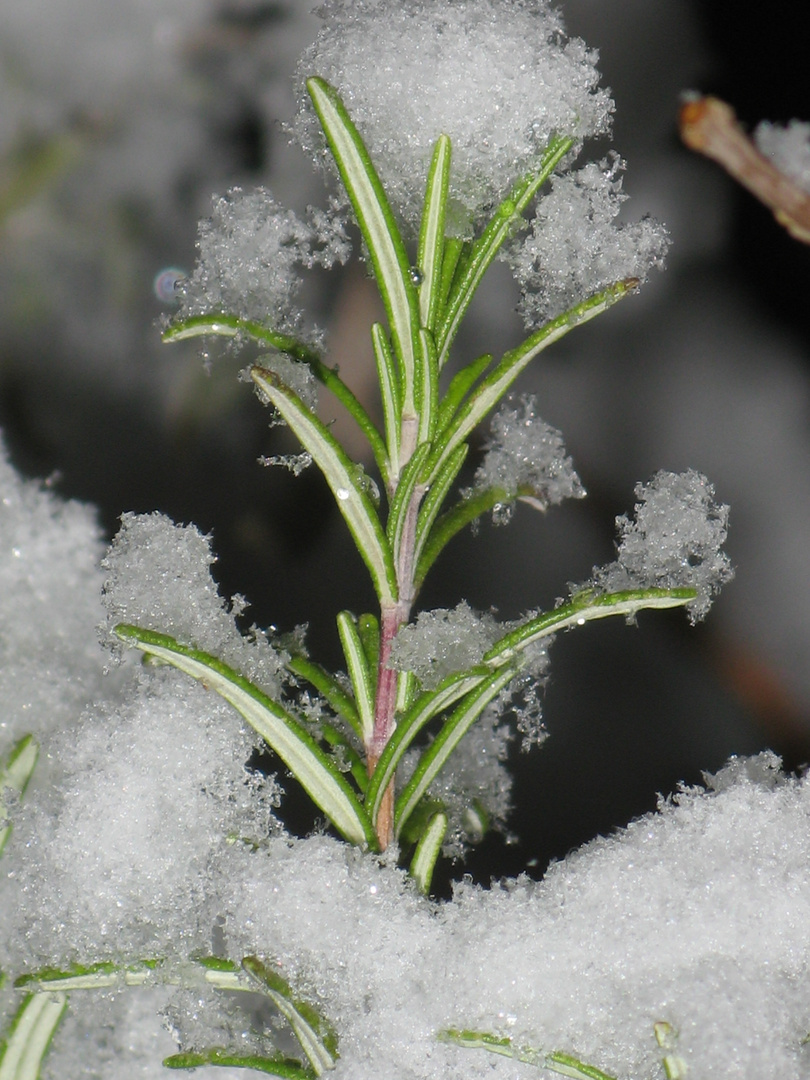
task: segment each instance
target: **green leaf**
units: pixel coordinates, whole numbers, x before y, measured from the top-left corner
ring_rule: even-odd
[[[376,688],[376,672],[370,671],[367,658],[354,618],[350,612],[344,611],[338,614],[337,621],[339,635],[347,665],[348,674],[353,686],[361,728],[361,737],[365,746],[370,741],[373,731]]]
[[[243,968],[255,981],[289,1023],[316,1076],[334,1068],[338,1057],[336,1033],[328,1021],[308,1004],[295,997],[289,984],[275,971],[256,957],[245,957],[242,962]]]
[[[582,1080],[615,1080],[615,1078],[593,1066],[583,1063],[569,1054],[555,1051],[547,1053],[535,1048],[515,1045],[511,1038],[494,1036],[488,1033],[468,1030],[447,1029],[438,1033],[440,1041],[449,1042],[464,1048],[481,1049],[544,1069]]]
[[[420,348],[418,354],[417,387],[417,405],[419,417],[418,442],[425,443],[432,439],[436,429],[438,405],[438,383],[439,373],[433,336],[429,330],[421,329],[419,333]]]
[[[8,789],[19,798],[23,795],[35,768],[39,753],[39,747],[33,736],[29,734],[20,739],[12,748],[4,763],[0,764],[0,854],[1,856],[12,831],[12,825],[8,817],[4,796],[4,789]]]
[[[147,654],[172,665],[216,691],[236,709],[282,760],[316,804],[345,838],[357,846],[376,849],[377,841],[370,820],[347,781],[300,723],[283,708],[237,672],[208,654],[182,645],[169,636],[121,623],[114,631],[122,640],[135,646]]]
[[[422,276],[419,294],[420,317],[422,326],[432,331],[435,326],[441,295],[442,269],[446,208],[451,160],[451,141],[446,135],[441,135],[435,145],[428,176],[418,247],[417,266]]]
[[[446,459],[433,477],[421,507],[417,523],[413,558],[416,566],[415,583],[415,592],[417,592],[423,582],[426,570],[420,573],[423,549],[429,541],[434,522],[454,482],[464,463],[469,449],[467,443],[461,443]]]
[[[421,473],[430,451],[429,445],[421,444],[416,450],[403,471],[394,497],[392,501],[387,524],[387,533],[390,546],[395,559],[399,553],[403,534],[410,511],[412,512],[414,491],[420,478]]]
[[[501,360],[460,408],[446,428],[439,432],[435,440],[437,449],[428,468],[430,482],[455,448],[466,439],[478,424],[493,408],[528,364],[544,349],[567,333],[576,326],[586,322],[600,314],[636,287],[637,279],[629,279],[614,284],[574,306],[536,331],[517,348],[506,353]]]
[[[448,358],[450,348],[469,305],[485,273],[505,241],[511,234],[536,193],[549,177],[559,162],[574,145],[574,140],[568,137],[556,137],[550,141],[537,172],[528,175],[517,183],[508,197],[500,205],[479,239],[474,242],[460,274],[456,274],[436,336],[439,369],[443,368]]]
[[[426,829],[418,843],[408,872],[414,879],[421,892],[426,895],[429,893],[432,877],[448,827],[448,817],[444,811],[438,811],[430,820]]]
[[[434,741],[423,753],[411,778],[396,801],[395,808],[395,834],[399,835],[410,814],[447,761],[463,737],[485,708],[514,676],[517,669],[509,664],[493,672],[489,677],[482,679],[477,688],[468,693],[444,725]]]
[[[376,823],[379,807],[385,791],[393,780],[401,759],[418,734],[432,718],[452,705],[487,678],[487,671],[484,667],[477,672],[466,672],[453,674],[444,679],[436,689],[422,693],[413,701],[405,714],[397,720],[397,725],[377,763],[368,787],[365,804],[372,821]]]
[[[368,495],[357,485],[355,468],[339,444],[324,425],[274,373],[255,366],[251,371],[254,382],[267,397],[296,435],[323,474],[333,493],[338,507],[350,530],[355,543],[368,568],[381,604],[391,603],[397,599],[397,580],[391,551],[374,507]]]
[[[439,405],[437,420],[437,430],[442,431],[446,428],[464,397],[483,372],[493,361],[493,354],[484,354],[475,360],[461,368],[452,379]]]
[[[496,505],[513,501],[517,496],[510,497],[504,490],[490,488],[463,498],[437,521],[420,553],[414,577],[416,590],[420,587],[434,562],[449,541],[466,526]]]
[[[397,374],[390,348],[384,329],[379,323],[373,323],[371,330],[378,380],[380,387],[386,437],[388,461],[388,472],[383,474],[389,493],[400,471],[399,460],[401,417],[402,411]]]
[[[361,794],[365,794],[368,784],[368,777],[365,763],[354,747],[346,738],[343,732],[328,722],[321,721],[319,725],[322,740],[341,754]]]
[[[372,613],[362,613],[357,619],[357,628],[370,671],[375,678],[379,663],[380,645],[380,630],[379,619]]]
[[[283,1078],[283,1080],[313,1080],[316,1075],[313,1070],[305,1068],[300,1061],[282,1056],[265,1056],[254,1054],[242,1054],[219,1047],[214,1047],[199,1051],[180,1052],[163,1059],[163,1065],[170,1069],[195,1069],[205,1065],[248,1069]]]
[[[403,410],[406,415],[414,416],[415,347],[419,328],[418,302],[406,250],[383,188],[367,150],[343,103],[334,88],[319,77],[307,79],[307,87],[352,205],[369,254],[388,319],[395,352],[402,366]]]
[[[389,464],[385,445],[378,430],[365,409],[350,389],[340,378],[336,370],[327,366],[310,346],[289,335],[278,332],[262,323],[229,313],[211,312],[172,322],[163,333],[162,339],[166,344],[203,336],[217,336],[231,338],[248,338],[262,345],[271,347],[307,365],[315,378],[331,392],[349,412],[367,439],[384,479],[388,476]]]
[[[61,1020],[67,1006],[67,994],[43,992],[25,995],[11,1023],[7,1033],[0,1043],[0,1080],[37,1080],[45,1056],[56,1028]]]
[[[73,964],[64,969],[44,968],[32,973],[19,977],[15,982],[15,986],[35,988],[38,992],[53,991],[64,992],[82,990],[95,990],[123,985],[132,986],[142,986],[153,979],[162,962],[158,960],[148,960],[130,964],[120,964],[108,961],[104,961],[91,964]]]
[[[439,302],[440,310],[443,317],[448,297],[456,280],[456,276],[466,262],[465,257],[469,255],[473,243],[454,237],[446,237],[444,245],[444,250],[442,263]]]
[[[302,677],[315,687],[337,714],[351,726],[361,740],[363,736],[362,725],[354,702],[334,676],[319,664],[300,654],[292,655],[286,666],[291,672]]]
[[[601,594],[586,590],[574,596],[571,601],[549,612],[542,613],[504,636],[484,655],[484,664],[497,665],[509,661],[529,644],[569,627],[608,617],[622,615],[630,618],[642,609],[664,609],[682,606],[695,599],[696,590],[690,588],[676,589],[653,588]]]

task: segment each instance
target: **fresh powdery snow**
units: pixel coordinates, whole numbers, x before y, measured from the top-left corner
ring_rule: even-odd
[[[453,229],[465,236],[485,208],[505,197],[516,180],[537,166],[552,134],[566,133],[578,140],[608,132],[613,105],[607,90],[598,88],[597,56],[578,39],[564,41],[561,17],[548,4],[517,0],[505,18],[502,0],[466,0],[462,3],[436,5],[417,0],[327,0],[320,12],[326,23],[313,45],[302,54],[298,69],[301,80],[318,75],[336,87],[367,145],[394,209],[413,231],[418,227],[424,181],[435,141],[441,133],[450,136],[454,154],[450,193],[453,206]],[[293,128],[300,142],[322,163],[321,135],[302,85],[301,110]]]

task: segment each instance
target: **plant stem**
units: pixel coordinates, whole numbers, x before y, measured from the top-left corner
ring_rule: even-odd
[[[370,776],[394,730],[398,683],[398,672],[389,666],[393,642],[400,627],[408,621],[415,596],[414,583],[414,560],[416,529],[419,507],[426,491],[426,486],[416,484],[407,510],[398,550],[395,554],[398,589],[398,600],[394,603],[381,605],[380,642],[373,734],[367,749],[367,767]],[[380,849],[385,850],[394,838],[394,786],[393,781],[385,791],[377,816],[376,828]],[[401,467],[406,464],[415,447],[418,418],[403,417],[401,443],[402,452]]]

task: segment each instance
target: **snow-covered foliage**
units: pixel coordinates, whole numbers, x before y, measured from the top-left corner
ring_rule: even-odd
[[[418,227],[422,190],[433,145],[441,133],[451,137],[454,154],[451,194],[454,229],[465,236],[486,207],[506,197],[512,184],[537,165],[552,134],[567,133],[579,140],[608,132],[613,105],[608,93],[597,86],[596,54],[576,38],[565,42],[561,16],[544,0],[509,0],[507,16],[500,0],[467,0],[462,4],[431,5],[420,0],[327,0],[320,12],[325,24],[314,44],[302,54],[298,69],[301,79],[317,74],[334,85],[343,98],[370,151],[394,209],[413,231]],[[294,131],[302,144],[321,162],[321,138],[304,91]]]
[[[704,618],[717,591],[734,576],[729,559],[722,549],[727,533],[729,506],[714,502],[714,488],[705,477],[693,470],[680,474],[660,471],[649,484],[636,485],[635,519],[631,521],[624,514],[616,519],[619,536],[616,561],[594,571],[593,585],[607,592],[648,587],[696,588],[698,595],[687,607],[693,622]]]
[[[484,457],[475,474],[473,492],[489,489],[503,490],[506,499],[518,498],[542,510],[570,498],[582,498],[586,494],[570,457],[566,454],[561,433],[543,421],[537,414],[535,396],[527,396],[516,401],[508,400],[492,418]],[[496,522],[509,521],[508,505],[499,506],[495,516]]]
[[[556,176],[552,179],[550,193],[541,199],[529,235],[515,242],[508,256],[522,289],[521,312],[529,328],[560,314],[579,300],[615,281],[626,278],[645,280],[652,268],[662,268],[668,245],[667,231],[658,223],[648,218],[635,222],[616,221],[627,195],[622,191],[623,162],[614,154],[598,163],[591,162],[575,172]]]
[[[794,119],[784,126],[774,124],[766,121],[759,124],[754,133],[755,140],[760,150],[773,161],[774,165],[805,190],[810,192],[810,123]]]
[[[503,631],[492,615],[475,613],[463,600],[455,609],[437,609],[421,612],[413,623],[400,628],[392,650],[391,665],[397,669],[412,671],[425,688],[434,689],[446,677],[477,664]]]

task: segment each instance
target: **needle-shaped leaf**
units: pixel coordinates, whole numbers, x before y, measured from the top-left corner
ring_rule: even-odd
[[[168,1069],[196,1069],[203,1066],[215,1066],[246,1069],[289,1080],[313,1080],[316,1075],[314,1070],[304,1067],[300,1061],[279,1055],[264,1056],[257,1054],[246,1054],[232,1051],[219,1047],[214,1047],[203,1050],[183,1052],[166,1057],[162,1063]]]
[[[338,631],[355,697],[361,728],[361,738],[366,746],[371,739],[374,723],[375,687],[376,673],[370,670],[367,657],[354,618],[350,612],[344,611],[338,614],[337,619]]]
[[[448,358],[450,348],[463,318],[484,275],[538,190],[548,179],[559,162],[575,144],[571,137],[557,137],[550,141],[537,172],[528,175],[516,184],[508,197],[501,203],[480,237],[473,244],[460,275],[456,274],[450,294],[447,299],[441,323],[436,334],[439,369],[443,367]]]
[[[473,242],[454,237],[448,237],[445,239],[442,264],[439,301],[441,314],[444,315],[446,303],[456,280],[466,262],[465,255],[468,256]]]
[[[384,793],[393,779],[397,768],[403,756],[419,733],[432,718],[452,705],[487,678],[487,669],[476,671],[459,673],[446,677],[436,689],[424,692],[416,697],[404,715],[399,718],[395,729],[378,761],[368,786],[366,797],[367,811],[375,823]]]
[[[315,378],[335,396],[351,415],[367,439],[383,478],[387,479],[389,464],[385,444],[373,421],[351,390],[341,379],[336,370],[323,363],[316,351],[305,343],[289,335],[278,332],[262,323],[229,313],[211,312],[172,322],[163,333],[162,340],[168,343],[199,337],[219,336],[230,338],[247,338],[275,349],[307,365]]]
[[[391,551],[373,504],[367,494],[357,483],[357,471],[343,449],[327,428],[306,406],[295,393],[272,372],[255,366],[250,372],[254,381],[296,435],[324,476],[334,495],[338,508],[346,521],[358,549],[368,568],[381,605],[397,599],[397,581]]]
[[[469,449],[466,442],[462,442],[444,461],[433,477],[427,493],[422,504],[417,522],[414,553],[414,559],[417,567],[415,585],[417,592],[424,578],[426,570],[420,574],[420,568],[423,549],[428,542],[437,516],[466,458]]]
[[[395,558],[400,549],[401,540],[407,517],[411,509],[414,491],[420,478],[420,474],[430,451],[429,445],[421,444],[416,450],[404,469],[394,497],[391,504],[387,526],[387,533],[390,545]]]
[[[418,246],[417,267],[422,277],[419,294],[420,316],[422,326],[430,330],[434,328],[441,296],[442,267],[446,211],[451,159],[451,141],[446,135],[442,135],[436,142],[428,175],[425,199]]]
[[[54,1033],[67,1007],[67,995],[63,993],[38,992],[25,995],[11,1022],[9,1029],[0,1042],[0,1080],[38,1080],[42,1064]]]
[[[388,474],[382,473],[390,492],[399,475],[399,455],[401,420],[402,412],[397,374],[393,358],[384,328],[378,323],[373,323],[371,330],[378,380],[380,388],[386,437],[388,461]]]
[[[16,980],[15,985],[19,987],[30,987],[38,991],[63,992],[82,990],[94,990],[124,985],[129,986],[142,986],[155,978],[155,974],[161,966],[161,960],[148,960],[130,964],[120,964],[108,961],[89,964],[73,964],[64,969],[46,968],[22,976]]]
[[[395,832],[398,837],[410,815],[435,778],[444,766],[465,734],[487,706],[515,675],[517,669],[511,665],[504,665],[482,680],[477,688],[468,693],[445,723],[434,741],[423,753],[412,776],[397,799],[395,806]]]
[[[437,521],[420,553],[415,574],[415,588],[419,589],[426,575],[438,556],[449,541],[467,525],[495,506],[504,503],[513,501],[517,496],[510,497],[503,489],[490,488],[462,499]]]
[[[348,723],[358,736],[362,740],[362,725],[354,702],[334,676],[319,664],[300,654],[294,654],[286,665],[291,672],[302,677],[315,687],[340,717]]]
[[[426,443],[432,438],[436,428],[438,404],[438,385],[439,373],[433,336],[429,330],[422,328],[419,333],[419,342],[417,382],[417,408],[419,417],[418,436],[418,443]]]
[[[8,789],[16,798],[23,795],[33,772],[39,755],[39,747],[32,735],[27,735],[17,742],[4,762],[0,764],[0,855],[1,855],[11,834],[12,825],[8,818],[4,789]]]
[[[685,605],[696,598],[696,590],[691,588],[652,588],[600,594],[587,590],[573,597],[571,601],[548,612],[542,613],[504,636],[484,655],[484,663],[496,665],[509,661],[529,644],[569,627],[612,616],[632,617],[642,609],[666,609]]]
[[[484,354],[462,368],[453,377],[439,404],[437,419],[437,430],[442,431],[449,423],[453,415],[465,396],[483,372],[493,361],[493,354]]]
[[[496,1036],[483,1032],[468,1030],[448,1029],[438,1033],[439,1040],[470,1049],[480,1049],[579,1080],[615,1080],[615,1078],[594,1066],[584,1063],[569,1054],[557,1051],[547,1052],[534,1048],[517,1044],[509,1036]]]
[[[289,1023],[316,1076],[334,1068],[338,1057],[336,1033],[328,1021],[307,1003],[295,997],[289,984],[271,967],[255,957],[245,957],[242,962],[243,968],[255,981]]]
[[[347,781],[301,724],[280,705],[231,668],[208,654],[182,645],[169,636],[121,623],[114,630],[123,641],[135,646],[148,655],[171,664],[218,693],[236,709],[282,760],[316,804],[345,838],[357,846],[376,848],[376,839],[370,820]]]
[[[406,249],[383,188],[364,143],[336,91],[320,77],[307,79],[307,87],[353,208],[368,251],[388,319],[395,352],[402,366],[403,408],[407,415],[414,414],[414,395],[415,351],[419,325],[418,301]]]
[[[544,349],[567,333],[576,326],[586,322],[600,314],[635,288],[638,283],[636,279],[628,279],[614,284],[574,306],[539,329],[516,348],[507,352],[457,412],[446,428],[438,432],[435,441],[437,447],[429,471],[429,483],[455,448],[466,439],[478,424],[493,408],[528,364]]]
[[[422,836],[418,842],[409,869],[409,873],[414,879],[421,892],[425,894],[429,893],[433,873],[448,828],[448,817],[444,811],[439,811],[431,817]]]

